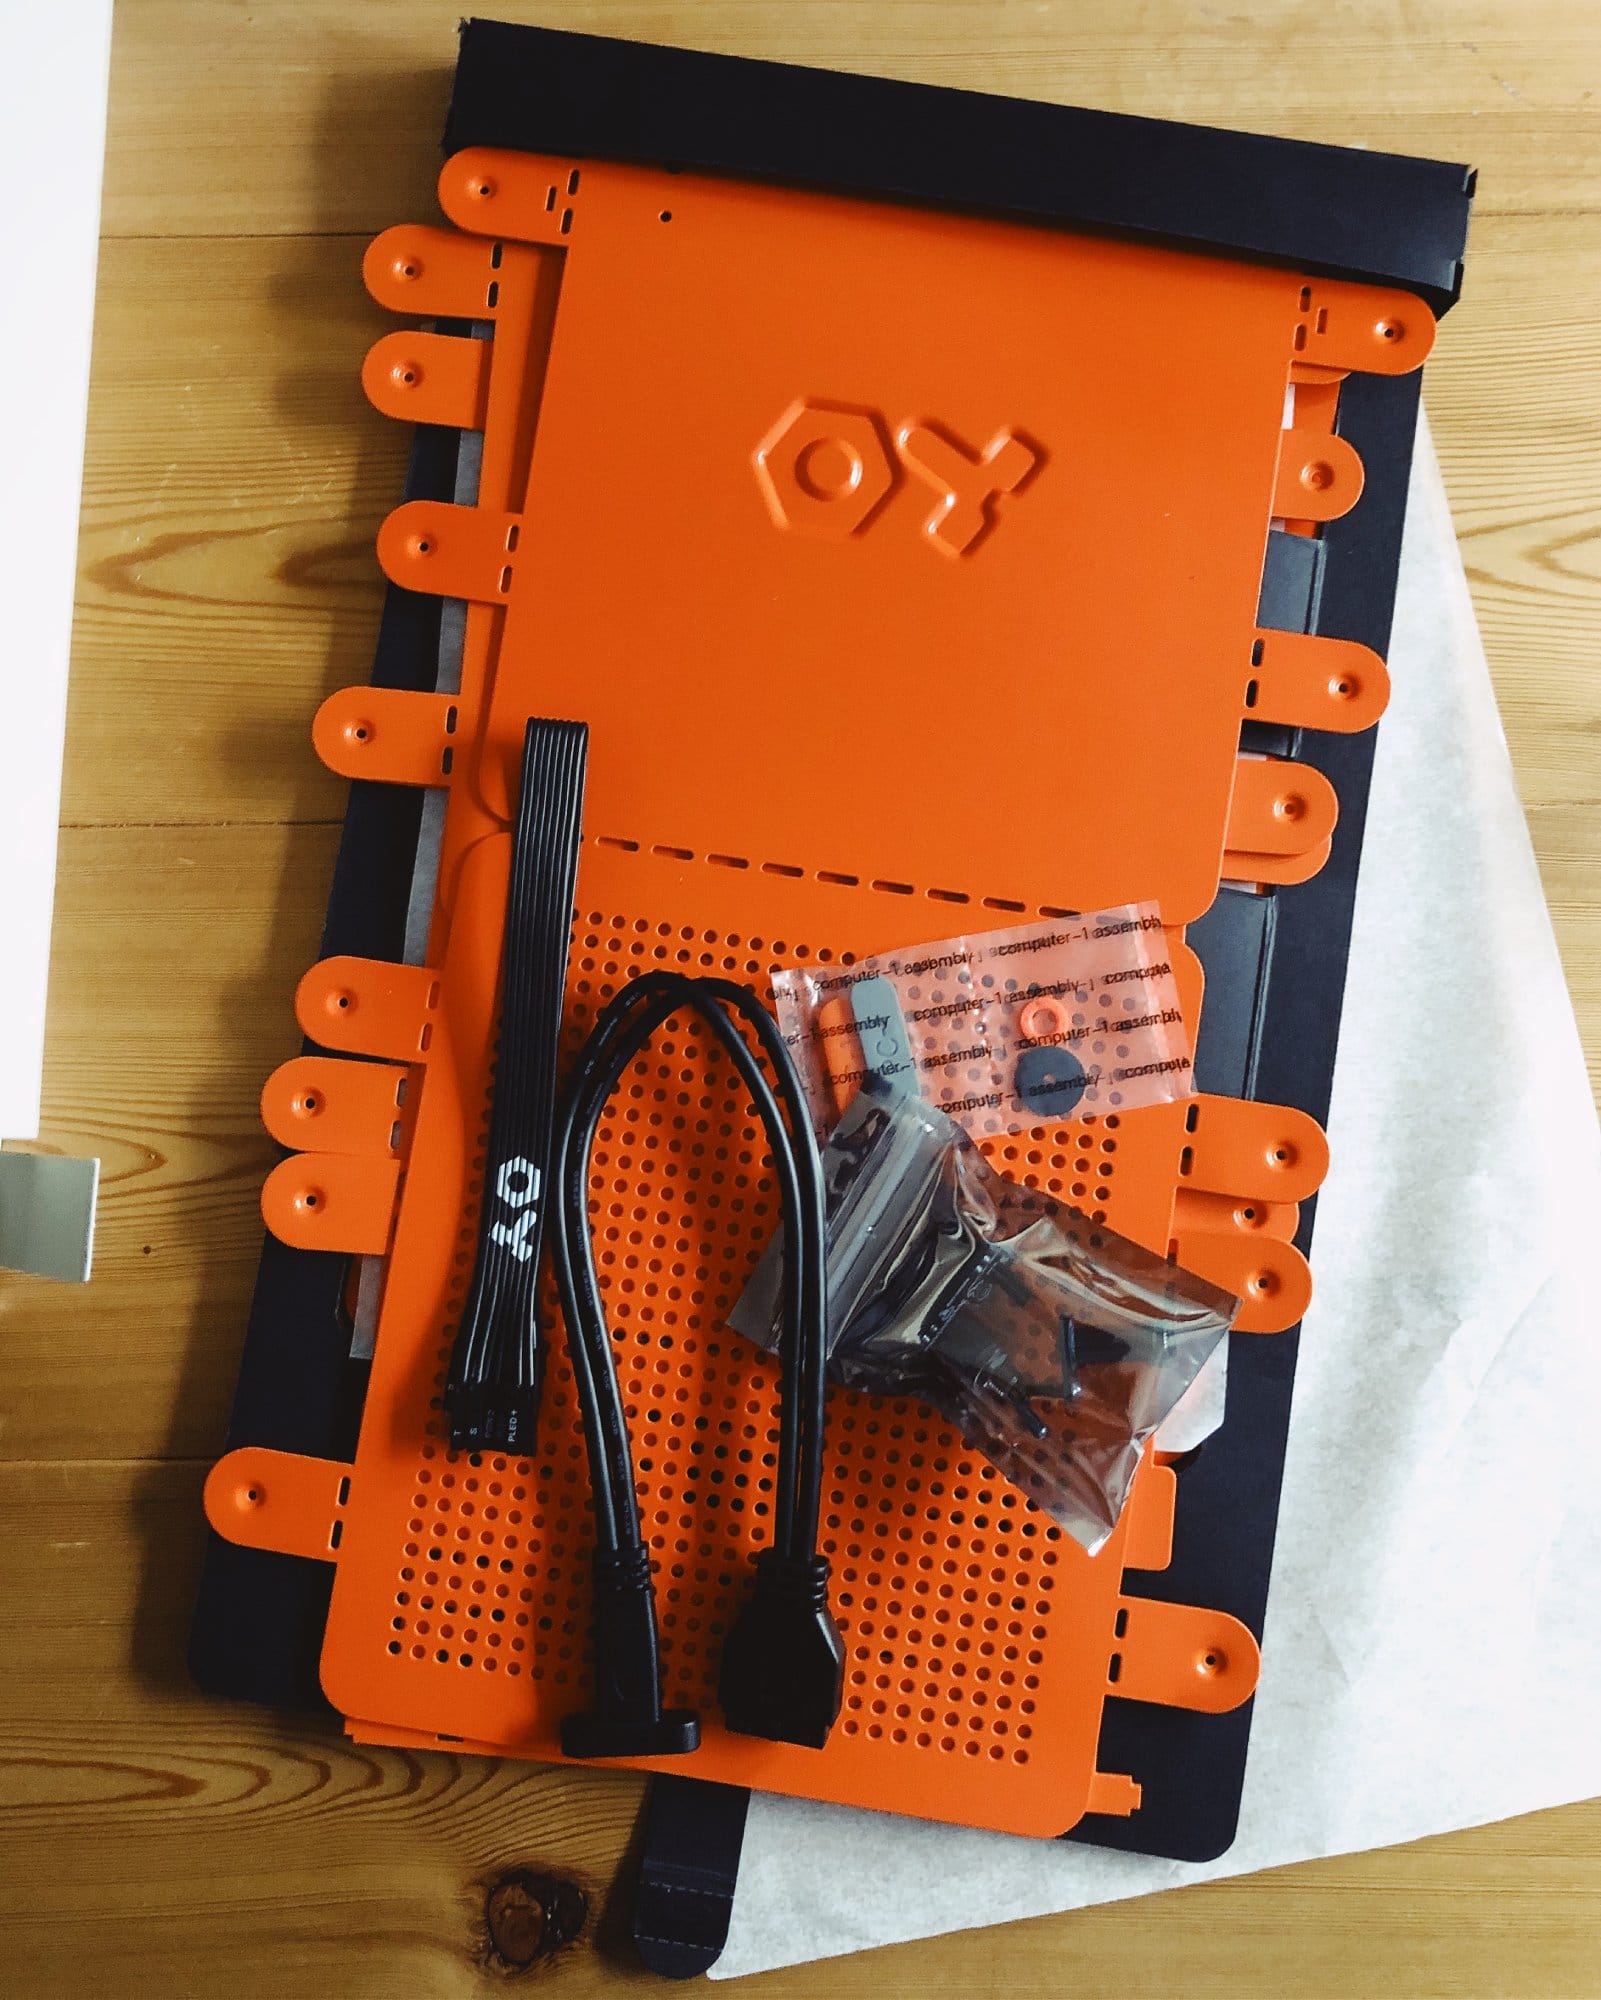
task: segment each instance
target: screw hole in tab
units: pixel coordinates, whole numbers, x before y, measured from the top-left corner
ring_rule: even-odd
[[[322,1109],[322,1101],[314,1091],[307,1091],[300,1097],[295,1106],[296,1111],[301,1115],[309,1117],[318,1115]]]
[[[1226,1669],[1228,1663],[1227,1654],[1214,1646],[1197,1657],[1196,1664],[1199,1673],[1209,1676],[1214,1676],[1221,1673]]]
[[[1360,691],[1360,684],[1349,677],[1342,677],[1331,681],[1329,685],[1329,691],[1332,697],[1341,701],[1353,699]]]
[[[1306,802],[1301,795],[1294,793],[1285,793],[1275,800],[1273,809],[1276,817],[1292,822],[1300,820],[1306,813]]]
[[[469,193],[476,199],[486,199],[492,197],[496,190],[494,181],[487,177],[481,177],[469,184]]]
[[[402,281],[414,281],[420,274],[420,265],[412,258],[400,258],[394,265],[394,275]]]
[[[1281,1167],[1293,1164],[1298,1158],[1298,1150],[1293,1146],[1285,1142],[1281,1142],[1269,1151],[1269,1163]]]
[[[1385,342],[1394,342],[1402,337],[1405,327],[1399,322],[1387,319],[1377,323],[1374,329],[1376,337]]]
[[[1313,460],[1302,466],[1299,476],[1301,485],[1309,491],[1325,491],[1334,484],[1334,469],[1324,460]]]

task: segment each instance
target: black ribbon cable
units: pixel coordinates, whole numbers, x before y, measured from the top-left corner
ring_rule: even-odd
[[[443,1392],[452,1450],[521,1453],[532,1449],[546,1359],[537,1323],[535,1288],[550,1188],[559,1035],[570,945],[588,744],[586,724],[530,718],[527,722],[507,905],[499,1042],[474,1269]]]

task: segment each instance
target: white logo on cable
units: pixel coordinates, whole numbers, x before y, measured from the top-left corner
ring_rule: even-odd
[[[528,1239],[538,1220],[538,1203],[541,1187],[541,1170],[525,1158],[518,1156],[504,1162],[497,1175],[496,1194],[500,1202],[514,1212],[511,1222],[497,1221],[491,1226],[490,1235],[493,1241],[508,1248],[519,1261],[526,1262],[534,1252]]]

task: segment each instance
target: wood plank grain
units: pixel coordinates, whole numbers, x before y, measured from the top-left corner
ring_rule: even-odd
[[[780,6],[717,0],[676,8],[632,0],[499,0],[497,17],[766,57],[1470,162],[1480,167],[1486,211],[1551,213],[1601,206],[1601,167],[1594,139],[1601,38],[1594,9],[1559,0],[1408,0],[1348,0],[1338,8],[1303,0],[1227,8],[1161,0],[1109,8],[1099,0],[877,0],[869,7],[791,0]],[[110,234],[371,231],[427,203],[454,59],[451,15],[419,1],[354,9],[342,0],[304,0],[299,6],[195,6],[183,0],[124,0],[117,14],[105,219]]]
[[[200,1697],[184,1681],[183,1636],[200,1559],[199,1467],[0,1465],[0,1601],[6,1602],[8,1698],[0,1722],[0,1874],[7,1991],[35,2000],[105,1991],[123,2000],[275,2000],[317,1994],[352,2000],[486,1995],[505,1973],[486,1960],[485,1885],[517,1867],[568,1877],[589,1895],[591,1916],[577,1942],[544,1969],[562,1993],[583,1995],[645,1985],[606,1913],[607,1890],[625,1856],[641,1790],[635,1777],[353,1747],[330,1721],[291,1718]],[[895,1994],[1186,1995],[1188,2000],[1323,2000],[1378,1993],[1460,2000],[1538,1992],[1548,2000],[1594,2000],[1594,1924],[1601,1893],[1601,1806],[1591,1804],[1395,1849],[774,1973],[740,1988],[770,2000]],[[952,1921],[973,1917],[952,1883]]]
[[[1543,807],[1528,813],[1530,830],[1540,869],[1596,1102],[1601,1106],[1601,811],[1593,806]]]
[[[178,828],[67,830],[60,857],[46,1069],[45,1141],[67,1151],[99,1155],[104,1163],[90,1319],[79,1289],[9,1276],[0,1281],[0,1455],[6,1458],[203,1456],[221,1448],[262,1231],[257,1196],[276,1152],[259,1124],[256,1101],[269,1070],[299,1050],[291,1002],[296,979],[316,955],[336,836],[335,828]]]
[[[371,548],[379,520],[400,501],[409,429],[379,417],[362,397],[358,372],[365,349],[392,325],[361,290],[359,239],[178,240],[106,245],[102,252],[82,521],[63,815],[70,822],[335,820],[343,810],[344,789],[310,751],[310,719],[326,691],[368,677],[383,587]]]
[[[364,349],[391,324],[359,290],[359,238],[114,241],[104,249],[83,522],[64,815],[71,824],[337,818],[344,790],[311,755],[308,723],[323,694],[367,675],[381,594],[371,537],[400,494],[407,433],[366,406],[356,378]],[[1601,798],[1593,743],[1601,725],[1601,681],[1593,672],[1601,567],[1601,433],[1594,387],[1601,356],[1601,232],[1586,218],[1491,219],[1475,226],[1471,287],[1444,326],[1426,390],[1520,780],[1530,805]]]

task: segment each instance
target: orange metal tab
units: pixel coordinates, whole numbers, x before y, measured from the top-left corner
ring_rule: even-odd
[[[1261,1658],[1255,1637],[1237,1620],[1221,1612],[1127,1596],[1120,1607],[1127,1614],[1123,1632],[1120,1670],[1110,1690],[1120,1697],[1208,1713],[1225,1713],[1241,1705],[1256,1690]]]
[[[1180,1009],[1193,1037],[1195,1026],[1200,1020],[1204,991],[1204,969],[1198,955],[1185,941],[1182,931],[1170,929],[1165,933],[1168,957],[1178,991]]]
[[[1365,477],[1361,462],[1353,447],[1344,438],[1296,428],[1283,431],[1274,490],[1273,513],[1322,523],[1336,519],[1350,511],[1360,497]]]
[[[475,431],[483,428],[489,379],[488,342],[474,338],[408,330],[384,336],[369,352],[362,366],[362,383],[369,400],[381,413],[403,420]]]
[[[519,518],[490,510],[421,499],[406,503],[389,515],[379,530],[377,549],[380,565],[391,580],[411,590],[490,604],[503,602],[511,588],[520,533]]]
[[[398,1160],[349,1154],[296,1153],[273,1169],[262,1188],[262,1215],[271,1234],[292,1247],[354,1254],[380,1254],[388,1248],[400,1171]]]
[[[363,279],[374,301],[394,311],[424,317],[445,317],[471,320],[494,319],[498,297],[492,244],[451,230],[419,225],[401,225],[385,231],[371,243],[363,258]]]
[[[1254,1239],[1235,1231],[1221,1232],[1176,1228],[1172,1246],[1177,1263],[1233,1293],[1241,1302],[1235,1324],[1243,1332],[1276,1333],[1296,1324],[1304,1315],[1312,1297],[1312,1278],[1308,1263],[1293,1243],[1264,1235]]]
[[[1196,1231],[1227,1233],[1234,1229],[1248,1236],[1260,1235],[1289,1243],[1293,1238],[1299,1221],[1299,1205],[1295,1202],[1276,1203],[1183,1187],[1176,1194],[1173,1207],[1173,1228],[1175,1232]]]
[[[297,1149],[313,1148],[320,1153],[392,1158],[399,1145],[409,1071],[385,1064],[306,1055],[283,1064],[266,1083],[261,1098],[262,1122],[280,1144]]]
[[[1186,1187],[1253,1200],[1260,1198],[1274,1203],[1303,1201],[1317,1191],[1327,1173],[1329,1157],[1326,1137],[1313,1120],[1293,1108],[1203,1095],[1193,1101],[1181,1177]]]
[[[239,1545],[334,1561],[342,1536],[343,1513],[350,1489],[352,1470],[350,1464],[258,1447],[243,1447],[227,1454],[215,1464],[205,1482],[203,1500],[208,1521],[220,1536]]]
[[[1140,1469],[1127,1504],[1130,1516],[1125,1543],[1124,1569],[1163,1571],[1171,1561],[1173,1526],[1178,1484],[1172,1468],[1148,1458]]]
[[[1431,313],[1415,295],[1404,291],[1315,278],[1304,283],[1300,293],[1300,311],[1292,346],[1297,365],[1384,375],[1403,375],[1422,365],[1432,348],[1437,328]]]
[[[1252,677],[1247,689],[1246,712],[1253,720],[1340,733],[1356,733],[1375,724],[1388,703],[1390,683],[1386,665],[1371,649],[1356,642],[1281,631],[1258,630],[1252,649]]]
[[[334,957],[319,962],[302,977],[295,996],[296,1018],[310,1039],[339,1051],[411,1063],[426,1060],[432,1041],[432,1017],[440,999],[439,975],[428,968],[350,957]]]
[[[1129,1817],[1138,1809],[1143,1795],[1141,1785],[1129,1775],[1108,1773],[1097,1770],[1091,1777],[1086,1810],[1092,1814],[1116,1817]]]
[[[1221,878],[1231,883],[1271,886],[1296,886],[1314,877],[1328,861],[1332,842],[1325,840],[1298,854],[1258,853],[1230,848],[1225,851],[1220,868]]]
[[[1239,761],[1227,826],[1226,849],[1231,853],[1300,856],[1328,843],[1338,816],[1338,799],[1327,777],[1310,766],[1276,758],[1242,757]]]
[[[355,687],[338,690],[322,703],[312,725],[313,744],[326,766],[345,777],[421,786],[440,786],[449,782],[454,763],[459,704],[453,695],[374,687]]]
[[[507,155],[487,149],[465,149],[449,158],[437,179],[442,211],[463,230],[560,248],[568,244],[581,209],[580,195],[583,173],[582,165],[569,159],[542,158],[534,173],[507,173]]]

